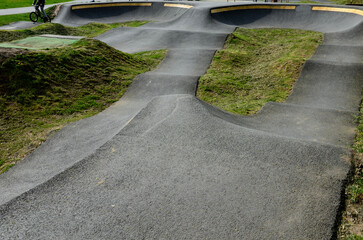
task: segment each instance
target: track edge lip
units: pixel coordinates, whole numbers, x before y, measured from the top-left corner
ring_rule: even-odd
[[[151,7],[152,5],[152,3],[102,3],[100,4],[87,4],[75,5],[71,7],[71,10],[86,9],[96,8],[113,7]]]
[[[279,6],[273,5],[268,5],[262,4],[260,5],[243,5],[237,6],[225,7],[215,8],[211,9],[211,14],[223,12],[233,11],[240,10],[245,10],[264,9],[268,9],[287,10],[295,10],[297,6],[293,5],[277,5]]]
[[[167,7],[171,7],[180,8],[184,8],[189,9],[194,7],[195,6],[184,4],[180,4],[168,3],[164,3],[164,5],[162,6]]]
[[[355,14],[363,16],[363,10],[353,8],[349,8],[333,7],[314,6],[313,6],[312,9],[314,11],[326,11],[333,12],[350,13]]]

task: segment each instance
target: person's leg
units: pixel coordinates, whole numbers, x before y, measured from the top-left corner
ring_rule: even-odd
[[[40,6],[42,14],[43,12],[43,17],[46,18],[48,17],[45,12],[44,9],[44,4],[41,4]]]
[[[39,12],[39,5],[35,5],[35,10],[38,14]]]

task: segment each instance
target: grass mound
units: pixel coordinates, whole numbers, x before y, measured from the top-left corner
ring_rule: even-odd
[[[6,57],[0,59],[0,169],[0,173],[5,171],[17,161],[22,158],[44,141],[50,133],[65,124],[97,113],[119,99],[135,76],[156,67],[166,54],[165,50],[154,51],[130,55],[116,50],[97,40],[80,40],[72,45],[62,48],[40,51],[11,50]]]
[[[283,102],[289,95],[295,82],[300,74],[304,62],[313,55],[317,47],[322,41],[323,35],[317,32],[288,29],[244,29],[240,28],[229,36],[223,49],[217,52],[215,55],[210,68],[204,76],[200,79],[197,93],[197,97],[211,104],[231,112],[244,115],[257,113],[263,105],[269,101],[278,102]]]

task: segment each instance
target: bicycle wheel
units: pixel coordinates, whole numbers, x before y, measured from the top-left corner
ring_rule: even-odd
[[[37,22],[38,20],[38,16],[36,12],[31,12],[29,16],[30,20],[33,22]]]
[[[47,17],[43,17],[42,19],[44,23],[48,22],[51,23],[51,19],[48,15]]]

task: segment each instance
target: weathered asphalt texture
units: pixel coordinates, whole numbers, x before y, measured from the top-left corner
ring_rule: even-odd
[[[363,17],[353,13],[313,11],[309,5],[298,6],[295,10],[261,9],[250,9],[211,13],[211,9],[226,6],[220,3],[176,3],[190,5],[194,8],[166,7],[163,2],[149,2],[152,6],[122,6],[90,8],[71,10],[71,6],[64,7],[57,21],[69,25],[78,25],[93,21],[108,22],[140,19],[157,20],[138,28],[120,28],[112,30],[96,38],[124,51],[133,52],[165,48],[170,49],[166,58],[157,70],[138,76],[122,99],[114,105],[98,115],[72,124],[57,133],[23,161],[0,177],[0,239],[329,239],[334,238],[344,182],[350,169],[350,153],[348,147],[354,139],[354,114],[357,114],[361,96],[363,43]],[[268,103],[256,116],[244,117],[230,114],[194,98],[198,79],[207,69],[215,51],[222,48],[227,35],[237,26],[248,27],[284,27],[310,29],[326,32],[324,42],[304,67],[294,91],[285,103]]]

